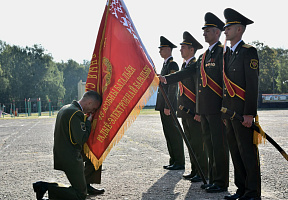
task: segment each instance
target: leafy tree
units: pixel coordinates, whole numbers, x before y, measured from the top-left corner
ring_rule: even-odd
[[[275,78],[276,79],[278,75],[278,70],[277,65],[278,67],[277,58],[277,51],[258,41],[254,41],[253,44],[257,48],[259,59],[259,63],[260,69],[259,67],[260,72],[259,81],[259,92],[262,93],[274,93],[277,91]]]
[[[40,97],[43,103],[42,104],[43,106],[47,106],[49,98],[57,100],[64,97],[65,90],[63,86],[63,75],[58,69],[51,56],[44,53],[45,50],[41,46],[35,45],[32,47],[21,48],[17,46],[13,46],[7,45],[2,43],[0,50],[0,63],[2,67],[2,71],[0,74],[1,77],[5,77],[0,81],[4,81],[4,87],[1,83],[1,89],[4,90],[0,100],[3,102],[10,102],[13,100],[23,102],[25,98],[36,98]]]
[[[280,48],[276,49],[277,53],[278,63],[278,76],[276,80],[277,84],[276,82],[277,89],[279,93],[288,93],[288,50],[278,49]]]
[[[87,68],[87,62],[82,65],[81,65],[74,61],[70,59],[67,63],[58,63],[58,68],[62,70],[63,70],[64,82],[64,86],[66,90],[64,100],[65,103],[70,103],[72,100],[77,99],[78,99],[78,82],[81,80],[86,80],[89,68],[89,65]]]
[[[53,102],[55,107],[59,100],[65,100],[65,103],[70,103],[73,99],[77,99],[78,91],[77,85],[80,80],[86,80],[89,67],[89,62],[84,60],[82,65],[72,60],[69,60],[65,63],[55,63],[51,55],[45,53],[45,49],[39,45],[34,45],[31,47],[27,47],[23,48],[15,45],[9,45],[0,40],[0,102],[9,103],[12,101],[24,103],[24,99],[33,98],[41,98],[41,100],[43,107],[47,107],[49,99]]]
[[[56,101],[64,97],[65,91],[63,84],[63,74],[58,70],[57,65],[53,62],[53,58],[49,55],[43,53],[44,49],[34,44],[34,48],[30,49],[30,53],[31,58],[30,59],[34,61],[30,67],[31,69],[30,71],[33,78],[30,83],[28,83],[31,87],[30,93],[34,96],[38,96],[47,103],[49,99]]]
[[[9,85],[9,81],[5,76],[4,78],[4,73],[1,67],[1,64],[0,66],[0,92],[1,94],[6,93],[7,89]]]

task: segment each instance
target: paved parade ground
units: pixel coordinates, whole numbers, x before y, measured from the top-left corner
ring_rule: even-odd
[[[200,188],[201,183],[192,183],[181,178],[185,170],[171,171],[164,170],[162,166],[168,164],[168,153],[159,114],[158,112],[145,110],[130,127],[122,139],[110,152],[103,164],[102,181],[101,185],[93,185],[94,187],[105,188],[106,192],[102,195],[96,196],[90,196],[86,199],[141,199],[146,200],[151,199],[155,200],[178,199],[223,199],[224,195],[235,192],[236,190],[233,179],[233,166],[230,159],[230,185],[227,192],[216,194],[209,194]],[[45,181],[56,181],[65,184],[69,184],[63,172],[59,171],[53,170],[53,134],[55,117],[25,118],[16,118],[9,119],[6,116],[5,119],[0,119],[0,152],[1,156],[0,165],[0,199],[14,200],[18,199],[23,200],[29,200],[36,199],[32,187],[32,183],[40,180]],[[266,140],[266,144],[259,146],[260,161],[262,176],[262,199],[288,199],[288,163],[276,149]],[[261,126],[265,132],[269,134],[287,153],[288,151],[288,110],[260,110],[258,113]],[[187,148],[185,148],[186,165],[186,173],[190,171],[190,163]]]

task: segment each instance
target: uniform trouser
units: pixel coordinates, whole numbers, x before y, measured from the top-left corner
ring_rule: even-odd
[[[160,111],[160,115],[162,123],[164,135],[166,139],[168,151],[170,156],[169,163],[171,166],[172,164],[179,165],[185,165],[185,158],[184,153],[183,140],[181,135],[173,119],[172,115],[166,116],[163,111]]]
[[[250,197],[261,197],[261,187],[260,166],[258,150],[257,146],[253,142],[253,131],[249,128],[243,126],[240,121],[236,120],[232,120],[228,119],[226,124],[227,130],[227,137],[233,164],[234,166],[234,172],[235,184],[238,188],[236,193]]]
[[[84,172],[84,166],[80,167],[78,166],[74,168],[73,169],[64,171],[71,185],[70,187],[66,187],[62,185],[53,183],[48,183],[48,193],[49,199],[62,200],[85,200],[87,195],[87,186],[85,177]]]
[[[229,149],[228,147],[224,124],[221,118],[221,114],[207,115],[201,115],[201,124],[203,133],[204,143],[208,153],[209,163],[209,184],[215,184],[220,187],[227,188],[229,185]]]
[[[62,185],[53,183],[48,183],[48,191],[49,199],[60,200],[82,200],[86,199],[87,193],[87,184],[94,183],[100,183],[101,177],[101,171],[102,165],[96,172],[93,165],[90,161],[90,160],[85,157],[83,157],[85,162],[85,167],[84,169],[84,165],[79,165],[74,167],[73,169],[64,171],[71,185],[70,187],[66,187]],[[100,176],[100,181],[99,179]]]
[[[203,140],[201,127],[201,123],[196,121],[192,118],[182,118],[182,123],[184,130],[186,136],[195,155],[201,169],[205,177],[208,177],[208,161],[207,154],[205,151],[203,144]],[[198,173],[198,175],[200,175],[195,165],[192,157],[189,151],[190,160],[191,164],[191,173],[194,174]]]
[[[84,172],[87,185],[88,184],[100,184],[101,182],[101,177],[102,165],[100,166],[98,170],[95,170],[94,166],[90,160],[83,154],[82,153],[83,158],[84,163],[85,162]]]

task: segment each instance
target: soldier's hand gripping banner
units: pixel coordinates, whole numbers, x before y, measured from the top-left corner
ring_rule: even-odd
[[[103,101],[101,106],[93,118],[91,134],[87,142],[84,146],[84,152],[94,165],[97,170],[111,149],[122,137],[126,130],[137,117],[141,109],[147,102],[158,86],[158,79],[154,71],[153,63],[146,50],[134,26],[123,0],[108,0],[105,9],[100,26],[90,66],[86,83],[86,91],[91,90],[97,91],[102,97]]]

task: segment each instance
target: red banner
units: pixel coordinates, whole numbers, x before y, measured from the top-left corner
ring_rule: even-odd
[[[155,75],[152,62],[144,47],[131,19],[123,0],[108,0],[102,19],[97,38],[96,43],[91,62],[86,83],[86,90],[94,90],[101,94],[103,101],[101,106],[94,117],[92,125],[92,131],[88,140],[84,147],[85,154],[90,158],[96,169],[98,169],[111,149],[122,137],[125,131],[136,118],[142,108],[156,89],[158,85],[158,79]]]

